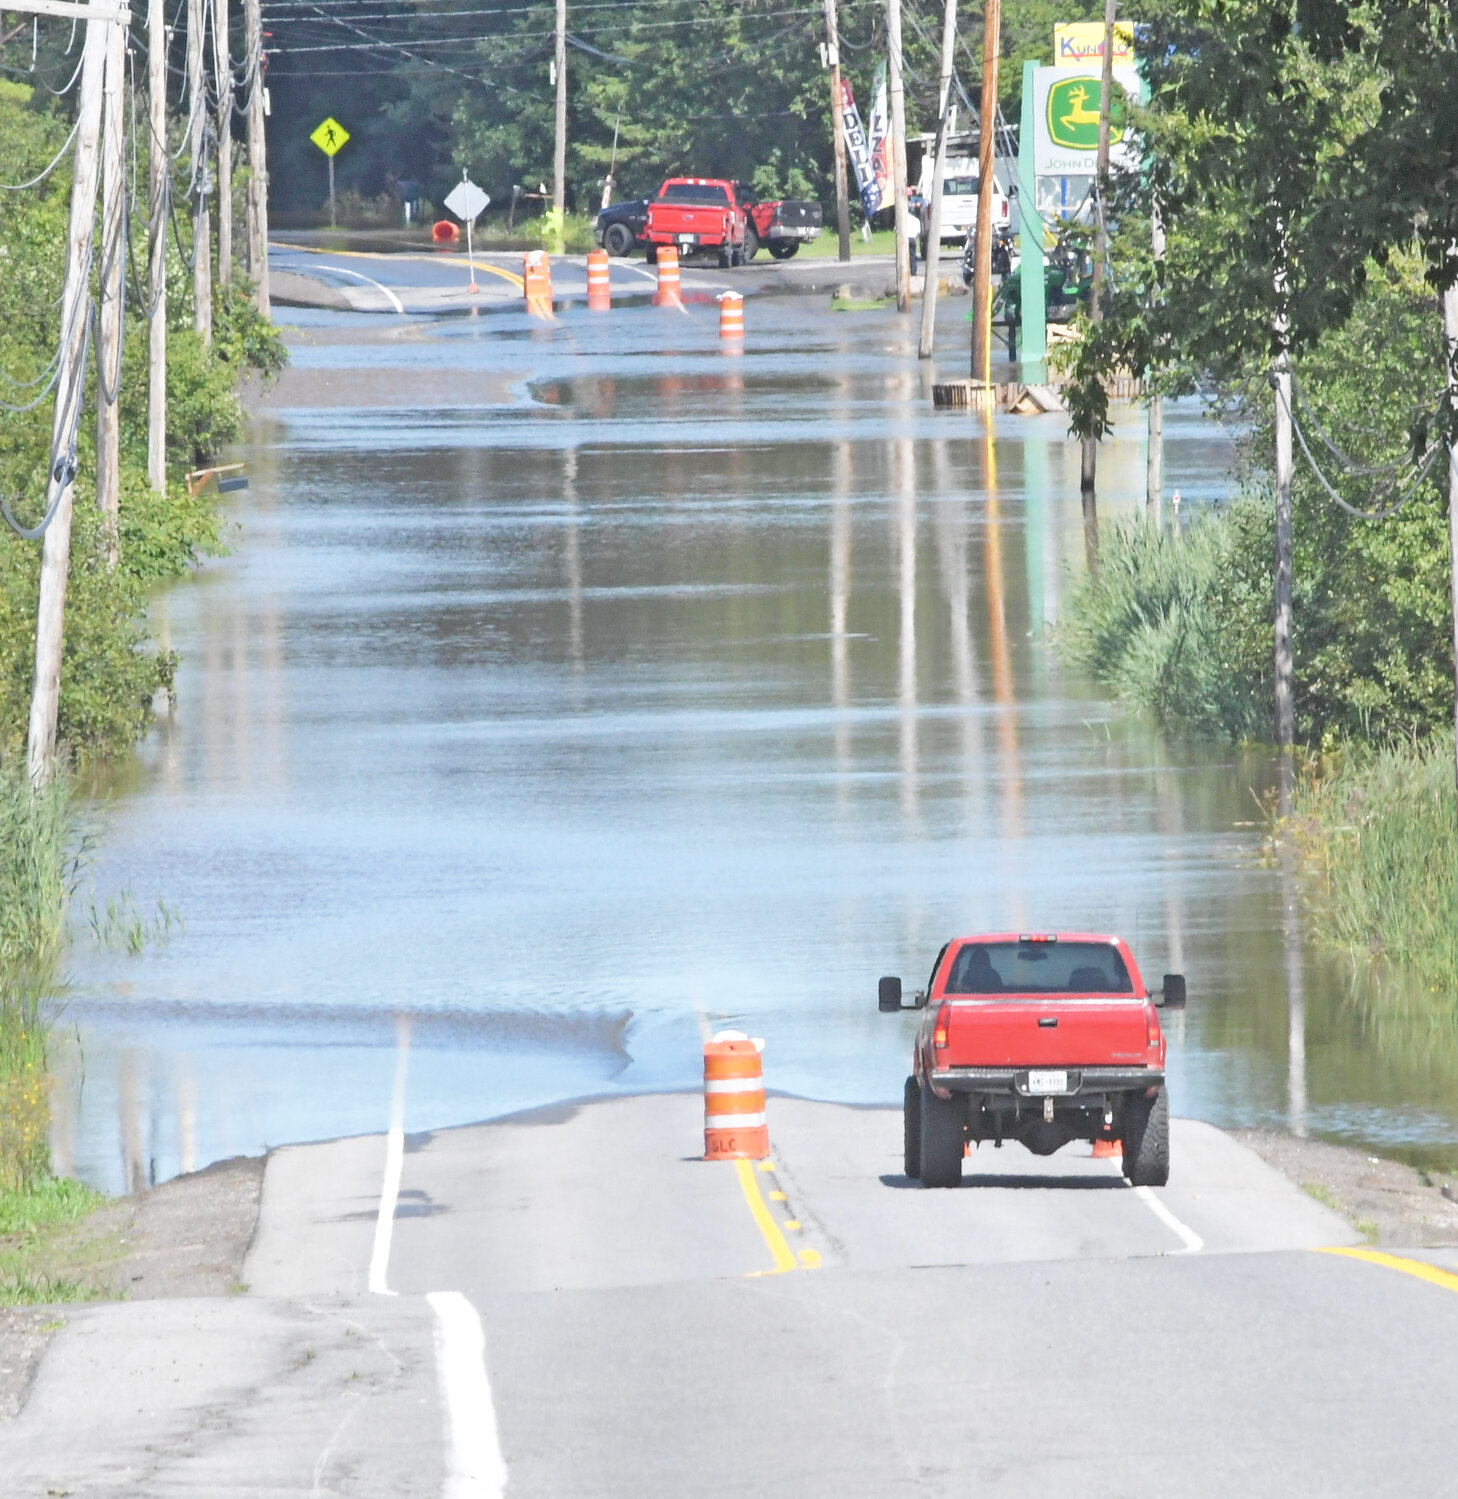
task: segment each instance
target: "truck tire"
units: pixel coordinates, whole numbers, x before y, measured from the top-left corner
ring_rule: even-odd
[[[603,235],[603,247],[610,256],[620,258],[628,255],[634,247],[634,237],[628,225],[620,222],[609,224]]]
[[[778,260],[786,260],[793,257],[797,253],[800,242],[791,240],[771,240],[768,246],[771,256]]]
[[[921,1170],[920,1156],[921,1144],[921,1106],[920,1085],[915,1077],[907,1077],[904,1089],[903,1121],[904,1125],[904,1172],[910,1180],[920,1180]]]
[[[753,223],[748,223],[746,227],[743,251],[743,263],[747,265],[753,261],[760,248],[760,241],[757,230]]]
[[[1143,1098],[1132,1099],[1125,1107],[1123,1130],[1123,1171],[1132,1186],[1162,1186],[1168,1183],[1169,1171],[1169,1116],[1167,1091],[1161,1086],[1153,1099]]]
[[[942,1100],[923,1084],[919,1090],[920,1134],[920,1178],[925,1188],[951,1188],[960,1185],[964,1145],[961,1112],[956,1099]]]

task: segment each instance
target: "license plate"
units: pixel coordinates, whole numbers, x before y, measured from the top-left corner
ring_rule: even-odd
[[[1063,1094],[1068,1091],[1068,1078],[1066,1070],[1031,1070],[1028,1075],[1028,1090],[1030,1094],[1039,1096]]]

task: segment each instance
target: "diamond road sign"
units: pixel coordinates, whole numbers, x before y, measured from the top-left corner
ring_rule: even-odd
[[[451,192],[444,200],[444,206],[462,221],[470,223],[484,211],[491,201],[490,196],[475,184],[466,179],[453,188]]]
[[[310,140],[327,156],[331,158],[345,145],[350,138],[349,132],[331,117],[325,120],[311,133]]]

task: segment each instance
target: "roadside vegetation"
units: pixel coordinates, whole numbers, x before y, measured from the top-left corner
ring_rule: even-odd
[[[1235,493],[1229,501],[1168,529],[1147,519],[1102,530],[1094,571],[1077,585],[1057,646],[1116,693],[1179,729],[1229,740],[1274,743],[1275,369],[1289,359],[1296,440],[1292,496],[1295,741],[1305,767],[1282,838],[1294,837],[1314,868],[1313,923],[1321,938],[1364,958],[1379,955],[1404,976],[1392,992],[1423,994],[1435,1022],[1458,1018],[1458,873],[1453,738],[1454,677],[1446,442],[1458,433],[1458,412],[1447,398],[1441,295],[1458,273],[1451,251],[1458,141],[1430,129],[1445,83],[1437,62],[1454,43],[1451,16],[1382,0],[1360,9],[1235,0],[1215,15],[1199,0],[1167,0],[1150,11],[1144,50],[1153,99],[1137,116],[1150,150],[1144,169],[1110,182],[1111,266],[1098,323],[1085,319],[1071,361],[1070,410],[1077,435],[1099,437],[1110,428],[1103,380],[1116,369],[1147,371],[1152,388],[1171,395],[1198,392],[1241,433]],[[1157,207],[1168,236],[1162,263],[1151,255],[1151,217]]]
[[[245,370],[273,373],[283,365],[283,346],[240,287],[222,293],[215,307],[215,339],[209,348],[192,332],[191,277],[175,254],[169,270],[168,475],[166,494],[154,494],[146,479],[147,334],[137,296],[129,296],[121,400],[122,465],[119,564],[108,567],[95,503],[94,420],[81,425],[57,736],[71,767],[126,753],[148,726],[154,693],[172,683],[174,659],[156,646],[145,614],[150,591],[224,546],[216,497],[189,494],[184,473],[209,461],[242,430],[237,384]],[[47,1040],[65,940],[66,907],[83,841],[65,774],[37,793],[24,772],[24,744],[31,688],[41,543],[0,524],[0,1301],[25,1282],[24,1259],[49,1230],[91,1201],[84,1189],[49,1177]],[[51,400],[36,400],[55,350],[70,192],[69,161],[28,190],[0,193],[0,414],[0,493],[23,527],[42,518],[50,444]],[[0,80],[0,182],[26,182],[62,148],[72,123],[46,92]]]

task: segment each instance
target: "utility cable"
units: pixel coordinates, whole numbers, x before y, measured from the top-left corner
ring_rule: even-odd
[[[61,499],[77,472],[77,442],[84,406],[83,394],[94,316],[94,309],[88,301],[78,377],[76,406],[70,432],[65,441],[66,454],[64,458],[58,457],[58,445],[52,445],[47,481],[56,485],[55,495],[42,519],[36,526],[27,528],[18,521],[4,496],[0,494],[0,513],[16,535],[25,540],[35,540],[45,534],[59,507]]]
[[[1318,424],[1310,400],[1299,384],[1293,367],[1290,371],[1293,391],[1297,402],[1305,412],[1307,421],[1318,440],[1341,465],[1352,473],[1368,477],[1383,477],[1397,474],[1405,465],[1402,461],[1376,466],[1363,465],[1352,459],[1342,451]],[[1438,399],[1434,411],[1435,416],[1442,410],[1447,398],[1443,396]]]
[[[39,185],[54,171],[69,151],[74,142],[79,129],[80,122],[78,118],[65,142],[50,163],[36,176],[25,182],[17,184],[0,184],[0,191],[23,191]]]
[[[1444,450],[1442,444],[1434,444],[1419,466],[1414,471],[1405,493],[1392,504],[1375,509],[1363,509],[1351,504],[1339,494],[1323,473],[1311,451],[1302,427],[1272,374],[1269,379],[1291,423],[1306,459],[1323,490],[1343,511],[1355,518],[1371,520],[1382,520],[1394,516],[1416,497],[1418,490],[1429,474],[1438,455]],[[1385,490],[1389,494],[1396,488],[1395,484]]]

